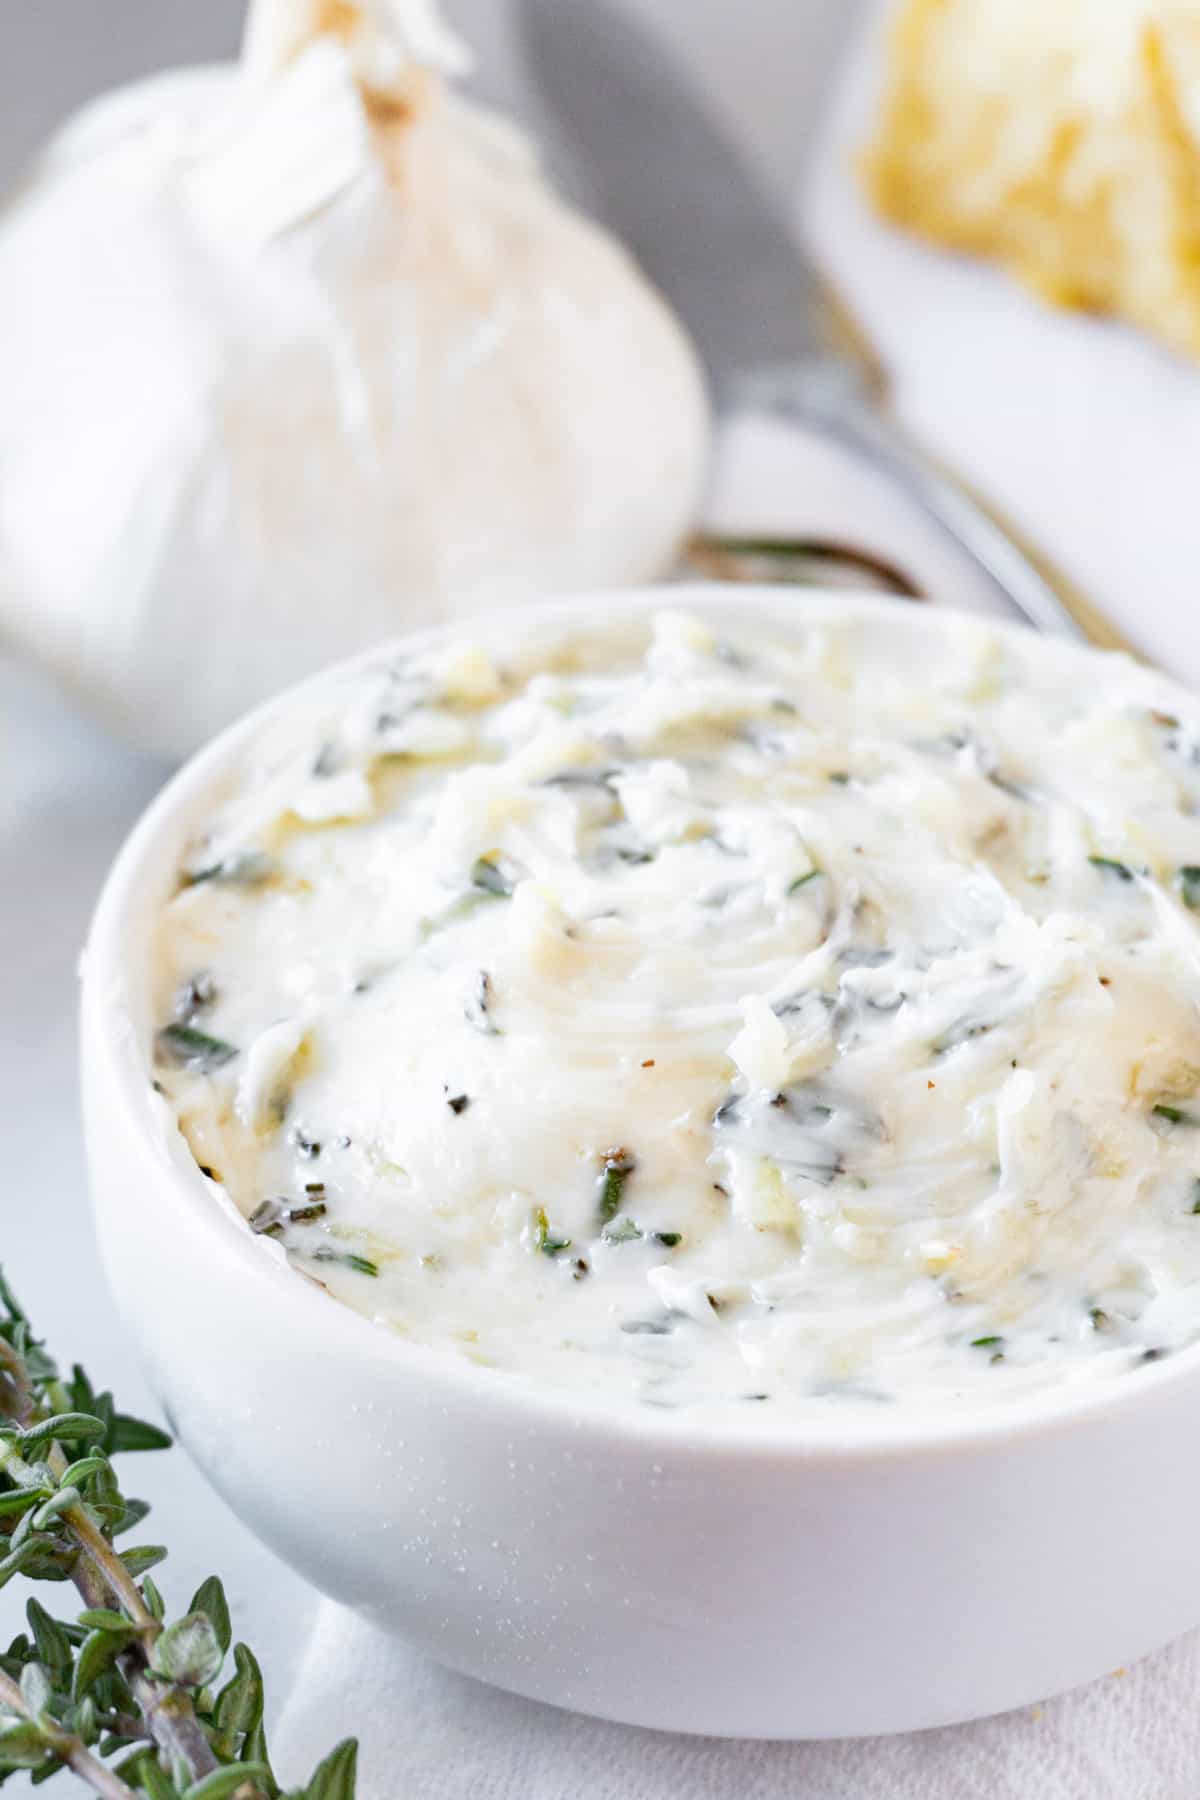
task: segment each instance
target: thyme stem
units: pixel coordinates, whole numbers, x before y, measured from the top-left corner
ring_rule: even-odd
[[[156,1546],[120,1551],[113,1541],[149,1510],[124,1494],[110,1458],[121,1452],[162,1449],[171,1441],[155,1426],[118,1412],[111,1394],[97,1391],[78,1365],[65,1381],[0,1274],[0,1587],[15,1577],[73,1583],[86,1608],[75,1620],[57,1620],[33,1598],[28,1605],[29,1628],[0,1653],[0,1783],[16,1769],[29,1769],[38,1783],[60,1766],[71,1769],[103,1800],[189,1800],[198,1784],[219,1800],[279,1800],[282,1791],[271,1770],[263,1727],[264,1685],[258,1663],[245,1643],[234,1644],[228,1600],[215,1575],[203,1583],[183,1616],[168,1617],[163,1596],[144,1572],[166,1553]],[[353,1800],[357,1746],[350,1738],[334,1748],[305,1787],[292,1791],[287,1800]],[[117,1770],[103,1760],[123,1750],[132,1752]]]
[[[23,1426],[31,1415],[34,1405],[34,1394],[21,1356],[4,1340],[0,1337],[0,1416],[6,1417]]]
[[[81,1553],[93,1567],[101,1586],[87,1580],[77,1564],[72,1577],[89,1605],[117,1606],[142,1631],[158,1631],[157,1622],[146,1607],[140,1591],[108,1541],[94,1523],[81,1502],[77,1502],[64,1511],[62,1516]],[[20,1487],[36,1486],[36,1474],[14,1444],[0,1440],[0,1468]],[[68,1465],[60,1446],[52,1443],[45,1461],[57,1477],[61,1477]]]
[[[65,1509],[61,1516],[80,1552],[70,1576],[88,1607],[122,1610],[143,1637],[116,1659],[138,1702],[153,1740],[172,1762],[187,1767],[194,1781],[221,1766],[196,1718],[190,1699],[179,1688],[156,1681],[147,1670],[147,1645],[161,1630],[158,1622],[146,1607],[141,1591],[81,1501]],[[0,1466],[19,1487],[31,1484],[37,1477],[13,1445],[0,1443]],[[69,1466],[60,1445],[52,1443],[45,1460],[59,1479]],[[246,1795],[262,1793],[248,1787]]]
[[[108,1605],[114,1600],[140,1631],[155,1635],[160,1627],[147,1608],[140,1590],[108,1540],[94,1523],[82,1502],[77,1502],[65,1511],[64,1517],[83,1554],[109,1591]],[[69,1465],[60,1445],[53,1443],[47,1457],[47,1464],[60,1479]],[[89,1606],[97,1602],[89,1600]]]
[[[56,1728],[32,1714],[26,1705],[20,1687],[0,1670],[0,1703],[9,1711],[35,1724],[56,1756],[92,1787],[93,1791],[104,1800],[137,1800],[137,1796],[116,1773],[94,1757],[77,1736]]]

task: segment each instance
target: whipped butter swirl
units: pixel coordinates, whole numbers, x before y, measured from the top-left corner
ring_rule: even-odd
[[[201,1168],[301,1272],[388,1329],[541,1383],[597,1388],[659,1406],[977,1406],[1045,1384],[1132,1372],[1200,1336],[1200,707],[1171,685],[1121,659],[1067,652],[956,617],[902,629],[875,611],[807,615],[799,599],[794,630],[673,614],[454,645],[336,678],[263,732],[191,845],[158,931],[156,1077]]]

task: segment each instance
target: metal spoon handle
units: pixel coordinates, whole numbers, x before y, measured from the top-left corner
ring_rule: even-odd
[[[961,553],[1014,614],[1041,631],[1080,640],[1119,643],[1120,637],[1047,577],[1004,526],[964,486],[933,463],[875,403],[861,370],[841,356],[831,354],[784,367],[759,370],[745,382],[740,401],[787,419],[815,435],[822,436],[884,475]]]

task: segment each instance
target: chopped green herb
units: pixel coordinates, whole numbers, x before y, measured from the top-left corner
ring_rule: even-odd
[[[493,993],[491,978],[487,971],[480,970],[477,975],[475,985],[464,1011],[467,1022],[483,1035],[495,1036],[501,1034],[490,1016]]]
[[[470,1105],[470,1097],[464,1093],[447,1097],[447,1105],[455,1115],[461,1115]]]
[[[290,1209],[287,1216],[290,1223],[309,1223],[325,1215],[327,1211],[326,1202],[319,1200],[312,1200]]]
[[[156,1037],[156,1052],[160,1061],[167,1061],[179,1067],[202,1073],[209,1073],[224,1065],[238,1054],[236,1047],[191,1025],[175,1022],[162,1029]]]
[[[1094,1330],[1101,1332],[1111,1330],[1112,1322],[1108,1313],[1098,1306],[1094,1306],[1089,1309],[1089,1318]]]
[[[1197,1178],[1192,1185],[1192,1204],[1191,1211],[1193,1215],[1200,1215],[1200,1178]]]
[[[606,1152],[602,1158],[598,1210],[601,1222],[606,1223],[615,1218],[620,1208],[623,1190],[628,1177],[636,1167],[636,1157],[626,1149],[618,1148]]]
[[[346,1255],[344,1259],[347,1266],[353,1270],[368,1276],[375,1277],[379,1275],[378,1265],[372,1260],[357,1254],[350,1253]]]
[[[1087,859],[1090,865],[1103,873],[1114,876],[1124,882],[1131,882],[1134,878],[1133,872],[1127,864],[1117,860],[1091,854]]]
[[[1034,790],[1027,785],[1007,777],[996,771],[991,771],[987,778],[992,785],[1010,797],[1030,805],[1034,800]]]
[[[1170,1123],[1188,1126],[1196,1126],[1200,1121],[1194,1115],[1175,1105],[1164,1103],[1158,1103],[1152,1109],[1153,1115],[1161,1118]]]
[[[971,1341],[971,1347],[980,1348],[987,1348],[1000,1346],[1005,1342],[1001,1335],[985,1335]]]
[[[1182,865],[1177,873],[1182,901],[1189,909],[1200,910],[1200,865]]]
[[[334,1263],[367,1276],[375,1277],[379,1276],[379,1266],[373,1261],[356,1253],[339,1251],[328,1245],[320,1245],[310,1253],[313,1261],[326,1264]]]
[[[571,1247],[572,1240],[568,1238],[555,1238],[551,1234],[547,1216],[544,1207],[538,1207],[534,1213],[533,1241],[535,1250],[550,1257],[555,1257]]]
[[[471,883],[474,888],[497,897],[511,897],[514,890],[514,883],[493,859],[486,857],[480,857],[475,862],[471,871]]]
[[[845,967],[877,968],[884,966],[895,958],[895,951],[889,948],[849,945],[838,951],[837,961]]]
[[[238,886],[257,886],[269,879],[276,870],[272,859],[260,851],[248,850],[233,853],[217,862],[194,869],[185,869],[181,874],[181,885],[188,887],[210,882]]]
[[[679,1231],[653,1232],[654,1241],[667,1248],[674,1248],[682,1242],[682,1235]]]
[[[831,771],[828,775],[828,779],[831,784],[842,786],[849,785],[851,777],[848,771]]]
[[[987,1033],[994,1028],[994,1023],[967,1018],[957,1022],[930,1043],[930,1050],[935,1055],[942,1055],[970,1040]]]
[[[185,981],[176,995],[174,1009],[176,1020],[183,1023],[191,1023],[197,1015],[212,1005],[217,997],[217,988],[212,976],[203,970]]]
[[[611,791],[613,780],[620,771],[614,768],[589,769],[580,767],[566,770],[545,779],[542,786],[570,789],[575,788],[593,788]]]
[[[605,1224],[601,1233],[604,1243],[619,1244],[642,1239],[645,1235],[632,1219],[627,1216],[622,1216]]]
[[[258,1235],[278,1236],[282,1234],[284,1223],[284,1204],[276,1199],[268,1199],[260,1203],[249,1217],[248,1222],[251,1231]]]
[[[815,866],[806,873],[794,879],[786,889],[786,893],[789,897],[797,893],[809,883],[824,873],[820,868]]]

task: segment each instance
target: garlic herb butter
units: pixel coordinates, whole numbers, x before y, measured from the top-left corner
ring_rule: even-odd
[[[543,1384],[604,1390],[658,1406],[979,1406],[1042,1386],[1131,1373],[1200,1337],[1200,707],[1126,660],[1068,653],[955,616],[907,636],[872,613],[806,617],[798,600],[794,629],[716,629],[700,614],[551,630],[492,649],[465,642],[332,679],[267,727],[186,852],[159,927],[153,1072],[196,1159],[278,1256],[386,1329]]]

